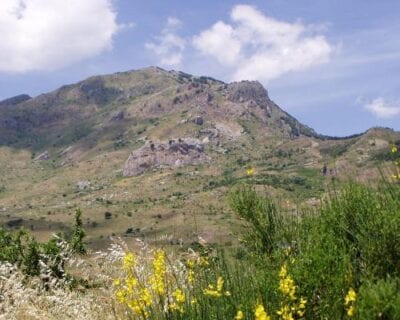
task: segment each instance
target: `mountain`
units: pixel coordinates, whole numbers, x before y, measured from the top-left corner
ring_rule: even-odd
[[[240,227],[240,222],[231,213],[226,204],[226,192],[235,184],[246,180],[276,197],[289,209],[300,202],[315,203],[315,198],[321,195],[332,179],[340,182],[350,177],[363,181],[375,180],[380,176],[376,166],[377,161],[390,160],[389,145],[400,142],[400,134],[390,129],[374,128],[362,134],[341,138],[320,135],[288,114],[270,99],[267,91],[260,83],[253,81],[227,83],[208,77],[197,77],[181,72],[151,67],[144,69],[89,78],[76,84],[64,86],[52,92],[34,97],[22,95],[0,102],[0,222],[9,227],[24,226],[31,229],[40,237],[48,237],[51,232],[68,230],[73,209],[79,206],[83,210],[90,239],[93,245],[101,246],[111,234],[175,243],[195,241],[198,236],[209,242],[233,242],[231,233]],[[246,175],[246,168],[254,168],[255,175]]]

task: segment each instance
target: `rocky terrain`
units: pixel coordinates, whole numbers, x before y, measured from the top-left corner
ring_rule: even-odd
[[[314,203],[333,179],[340,182],[350,177],[363,181],[374,181],[381,176],[375,162],[390,159],[390,145],[399,144],[400,134],[390,129],[374,128],[362,134],[341,138],[320,135],[284,111],[270,99],[268,92],[260,83],[252,81],[226,83],[207,77],[197,77],[184,73],[152,67],[144,69],[89,78],[78,83],[64,86],[52,92],[34,97],[22,95],[0,102],[0,223],[5,224],[15,221],[43,237],[58,231],[68,232],[69,215],[75,207],[81,207],[86,218],[85,224],[92,245],[102,245],[109,235],[139,236],[172,243],[202,239],[211,242],[233,242],[231,235],[240,224],[223,202],[229,189],[244,180],[250,181],[267,192],[285,200],[288,210],[299,203]],[[254,175],[246,175],[247,168],[254,168]]]
[[[151,169],[164,167],[175,168],[186,165],[198,165],[204,163],[210,163],[211,159],[204,154],[204,146],[200,141],[193,139],[177,139],[179,141],[171,140],[167,143],[155,143],[151,141],[139,149],[132,152],[124,165],[123,174],[124,177],[137,176]]]

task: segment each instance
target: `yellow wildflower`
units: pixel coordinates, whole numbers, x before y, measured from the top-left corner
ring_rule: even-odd
[[[269,320],[271,319],[267,314],[265,310],[263,305],[261,304],[257,304],[259,305],[256,305],[254,313],[255,317],[255,320]]]
[[[288,274],[287,267],[285,263],[281,268],[279,275],[280,279],[279,286],[280,291],[285,295],[290,297],[291,301],[296,299],[295,293],[296,295],[296,287],[294,281]]]
[[[181,289],[176,289],[173,293],[173,295],[175,299],[178,303],[182,304],[184,303],[186,299],[185,300],[185,295]]]
[[[134,276],[130,275],[128,275],[125,281],[127,288],[130,293],[132,293],[134,292],[134,288],[137,286],[138,282],[138,281]]]
[[[210,264],[209,263],[207,259],[208,258],[203,257],[199,257],[197,261],[197,264],[202,267],[206,267]]]
[[[297,287],[293,279],[288,273],[286,262],[281,268],[279,274],[280,279],[279,282],[279,289],[283,296],[284,301],[281,305],[281,307],[277,312],[281,319],[286,320],[292,320],[304,317],[307,300],[301,296],[300,301],[297,300],[296,293]],[[295,260],[290,263],[295,263]]]
[[[117,287],[121,285],[121,282],[119,278],[118,278],[116,279],[115,279],[113,283],[115,287],[116,286]]]
[[[234,319],[235,320],[242,320],[244,317],[244,315],[242,311],[240,310],[238,310],[236,315]]]
[[[397,153],[398,150],[396,146],[392,146],[391,151],[393,153]]]
[[[295,300],[296,299],[295,295],[296,291],[296,287],[293,280],[290,276],[287,276],[287,277],[280,280],[279,288],[281,292],[285,295],[289,296],[291,300]]]
[[[139,315],[142,314],[142,310],[143,312],[140,301],[135,299],[136,300],[131,300],[128,304],[128,305],[134,313],[135,314]]]
[[[188,272],[188,280],[189,284],[192,284],[194,281],[194,271],[191,269],[189,269]]]
[[[151,277],[150,282],[154,291],[161,296],[165,294],[165,275],[166,271],[165,258],[165,252],[162,250],[157,250],[155,253],[153,263],[153,267],[154,275]]]
[[[215,287],[213,285],[209,284],[207,288],[203,290],[203,294],[209,296],[218,298],[222,296],[222,295],[229,296],[232,294],[228,291],[223,292],[224,279],[222,277],[218,277],[217,281],[216,290]]]
[[[303,310],[298,310],[297,313],[300,317],[303,317],[305,313],[305,311]]]
[[[352,288],[350,288],[345,298],[345,304],[346,306],[350,304],[351,302],[355,302],[356,301],[356,297],[357,295],[354,289]]]
[[[224,279],[222,277],[218,277],[217,282],[217,291],[222,291],[224,283]]]
[[[127,291],[123,289],[119,289],[121,290],[117,290],[115,294],[116,296],[117,301],[122,304],[126,303],[127,299]]]
[[[125,270],[129,270],[135,266],[135,258],[133,254],[134,253],[129,252],[125,254],[123,261],[123,266]]]
[[[246,170],[246,174],[250,176],[250,175],[254,175],[255,170],[253,169],[255,168],[249,168]]]
[[[134,299],[129,302],[128,305],[135,315],[139,315],[142,316],[147,319],[149,316],[150,315],[148,311],[144,302],[140,299]]]
[[[208,288],[204,289],[203,291],[204,295],[218,298],[222,296],[222,293],[216,290],[213,289],[215,288],[211,285],[209,285]]]
[[[302,297],[301,296],[299,307],[299,309],[305,309],[305,306],[307,302],[307,300]]]
[[[348,316],[351,317],[354,315],[355,311],[355,310],[354,306],[352,306],[348,308],[347,313]]]
[[[277,314],[280,315],[283,320],[294,320],[293,314],[291,309],[295,309],[293,308],[291,308],[287,305],[283,306],[282,306],[280,310],[277,311]]]
[[[192,259],[188,259],[186,262],[187,266],[189,269],[193,269],[195,264],[195,261]]]
[[[186,297],[182,290],[178,288],[173,292],[174,302],[171,303],[169,307],[171,310],[175,310],[180,312],[181,313],[185,312],[183,306],[186,300]]]
[[[150,289],[144,288],[141,291],[141,297],[140,295],[141,300],[144,304],[146,306],[150,306],[152,303],[151,294],[149,290]]]
[[[344,299],[344,303],[346,307],[347,313],[348,316],[351,317],[354,315],[355,311],[355,309],[354,304],[357,298],[357,295],[354,289],[352,288],[350,288]]]
[[[279,277],[284,278],[286,277],[287,273],[287,267],[285,263],[281,268],[280,270]]]

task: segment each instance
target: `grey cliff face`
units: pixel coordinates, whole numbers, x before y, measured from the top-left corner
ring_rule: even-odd
[[[260,106],[264,105],[270,101],[267,91],[262,85],[262,84],[257,81],[242,81],[240,82],[234,82],[229,84],[227,88],[228,94],[228,100],[235,102],[243,102],[252,101],[256,102]]]
[[[165,143],[160,142],[160,143],[149,142],[139,149],[131,153],[125,164],[123,171],[123,176],[137,176],[154,168],[166,167],[175,168],[186,165],[195,165],[212,161],[204,152],[204,146],[198,139],[180,139],[178,140],[171,140]]]

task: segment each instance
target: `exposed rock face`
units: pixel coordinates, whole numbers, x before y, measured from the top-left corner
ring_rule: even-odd
[[[44,161],[49,159],[50,157],[50,155],[48,151],[47,150],[45,151],[37,156],[37,157],[34,158],[34,161]]]
[[[125,164],[123,171],[123,176],[137,176],[150,169],[160,167],[170,167],[174,168],[185,165],[194,165],[209,162],[211,160],[204,152],[204,145],[199,140],[193,139],[180,139],[178,140],[171,140],[166,143],[157,143],[149,142],[141,148],[131,153]]]
[[[228,100],[235,102],[240,102],[253,101],[257,103],[258,105],[262,106],[269,102],[270,102],[267,91],[262,85],[262,84],[257,81],[243,81],[239,82],[234,82],[229,84],[227,88],[228,94]]]
[[[91,184],[90,182],[86,180],[81,180],[83,181],[78,181],[76,185],[76,187],[80,190],[84,190],[89,188]]]
[[[122,121],[125,117],[125,113],[122,111],[118,111],[111,114],[111,116],[109,122],[117,122]]]

